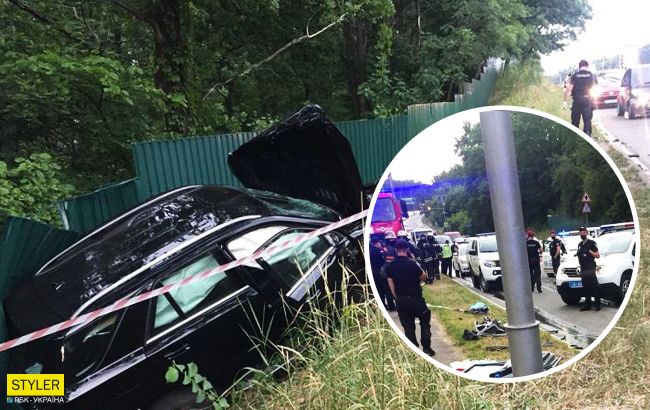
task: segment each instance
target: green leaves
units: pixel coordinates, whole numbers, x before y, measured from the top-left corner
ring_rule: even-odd
[[[181,375],[183,376],[182,385],[186,386],[190,386],[191,390],[196,396],[196,403],[202,403],[206,400],[210,401],[213,409],[223,410],[229,407],[228,401],[223,397],[217,394],[213,387],[212,383],[198,372],[198,367],[195,363],[191,362],[185,365],[174,362],[168,368],[165,374],[165,380],[169,383],[174,383],[178,381]]]
[[[72,185],[61,182],[62,176],[60,172],[60,167],[48,153],[35,153],[26,158],[19,157],[14,159],[15,167],[9,168],[6,162],[0,161],[0,217],[4,215],[25,217],[57,226],[61,225],[60,219],[56,206],[57,201],[69,196],[76,190]]]

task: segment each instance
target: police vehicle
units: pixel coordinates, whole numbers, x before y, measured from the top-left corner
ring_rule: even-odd
[[[502,289],[502,281],[496,233],[484,233],[478,235],[470,240],[467,259],[469,263],[469,269],[473,284],[475,288],[479,288],[485,292]]]

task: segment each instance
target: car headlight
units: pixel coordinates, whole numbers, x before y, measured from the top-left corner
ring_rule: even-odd
[[[601,88],[598,86],[593,86],[590,91],[590,95],[592,98],[596,98],[600,95],[601,91]]]
[[[492,261],[488,260],[482,262],[484,266],[489,267],[494,267],[495,265],[496,264]]]

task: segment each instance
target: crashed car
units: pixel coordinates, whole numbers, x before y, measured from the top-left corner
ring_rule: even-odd
[[[232,171],[248,189],[204,185],[183,187],[163,194],[111,220],[61,253],[13,290],[4,303],[11,339],[114,303],[181,280],[253,254],[361,211],[368,204],[360,202],[362,185],[348,142],[316,106],[309,106],[239,148],[228,157]],[[358,222],[202,280],[9,351],[9,373],[63,373],[65,377],[65,409],[162,408],[191,408],[195,398],[188,389],[165,384],[164,373],[172,363],[198,363],[201,374],[209,379],[217,391],[227,388],[247,368],[261,364],[261,337],[277,342],[293,319],[286,314],[325,301],[324,291],[340,289],[345,264],[359,284],[364,267],[360,244],[363,226]]]

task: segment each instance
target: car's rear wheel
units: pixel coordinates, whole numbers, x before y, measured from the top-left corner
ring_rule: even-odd
[[[562,300],[565,304],[573,306],[578,304],[581,298],[581,296],[565,294],[560,294]]]
[[[616,106],[617,112],[617,116],[619,116],[619,117],[624,115],[625,111],[624,107],[622,106],[620,102],[617,102],[617,108]]]
[[[625,272],[622,276],[620,285],[616,299],[617,303],[622,303],[627,292],[628,292],[631,281],[631,272]]]
[[[481,272],[480,277],[480,288],[483,292],[488,293],[490,292],[492,287],[490,283],[486,281],[484,277]]]

